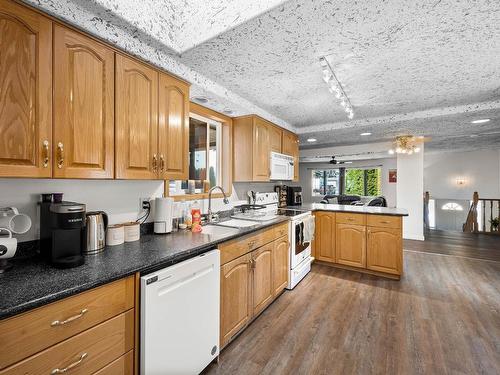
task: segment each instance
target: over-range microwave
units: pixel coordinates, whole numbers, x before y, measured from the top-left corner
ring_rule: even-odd
[[[293,180],[294,176],[294,159],[292,156],[278,153],[274,152],[270,152],[270,180]]]

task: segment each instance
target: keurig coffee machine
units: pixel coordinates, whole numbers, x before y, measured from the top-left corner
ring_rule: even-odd
[[[82,254],[86,247],[86,208],[84,204],[66,201],[62,201],[62,194],[57,196],[54,193],[54,199],[52,199],[52,194],[43,194],[42,198],[40,216],[40,243],[41,253],[50,263],[59,268],[70,268],[79,266],[84,264],[84,258]]]

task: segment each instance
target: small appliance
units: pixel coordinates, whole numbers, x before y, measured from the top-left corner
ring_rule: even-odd
[[[288,187],[285,185],[276,185],[275,187],[274,185],[274,190],[278,195],[278,207],[281,208],[282,208],[287,206],[287,191]]]
[[[159,197],[155,199],[155,204],[154,211],[155,209],[154,222],[154,233],[159,234],[163,234],[172,232],[173,209],[174,203],[174,198],[167,198]]]
[[[270,152],[270,180],[293,180],[294,176],[294,160],[293,156],[278,153],[274,152]]]
[[[288,186],[287,191],[287,205],[290,206],[300,206],[302,203],[302,188],[299,186]]]
[[[87,245],[83,253],[87,255],[92,254],[96,254],[104,250],[106,242],[106,231],[108,224],[108,217],[106,213],[102,211],[95,211],[93,212],[88,212],[86,215]]]
[[[42,256],[46,258],[53,266],[60,268],[70,268],[79,266],[84,264],[84,259],[83,254],[86,248],[87,241],[86,230],[86,208],[85,204],[67,201],[52,202],[45,197],[40,204],[40,248]]]

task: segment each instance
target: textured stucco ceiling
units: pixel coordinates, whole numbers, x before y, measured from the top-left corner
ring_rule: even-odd
[[[299,132],[302,141],[310,137],[319,138],[316,145],[301,144],[303,148],[385,141],[401,133],[421,134],[433,137],[427,149],[438,149],[500,147],[498,133],[500,129],[500,8],[498,0],[437,0],[425,1],[403,0],[369,1],[311,0],[232,1],[172,0],[23,0],[80,27],[191,82],[191,96],[206,96],[209,100],[207,106],[217,110],[231,109],[234,115],[256,113],[284,127]],[[321,78],[319,56],[326,56],[354,106],[355,120],[349,120]],[[480,127],[470,124],[471,119],[490,117],[490,122]],[[358,135],[365,131],[374,133],[369,140]]]

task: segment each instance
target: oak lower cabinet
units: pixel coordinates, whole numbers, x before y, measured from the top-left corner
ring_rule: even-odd
[[[336,214],[333,212],[323,212],[319,211],[315,213],[315,224],[316,228],[315,233],[314,248],[315,256],[316,260],[334,263],[336,259],[335,249],[336,247]]]
[[[399,275],[402,273],[402,236],[401,229],[378,227],[368,227],[367,230],[366,267],[371,270],[392,274]]]
[[[51,177],[52,171],[51,149],[52,145],[52,22],[34,11],[8,0],[1,0],[0,6],[0,177]]]
[[[354,267],[366,268],[366,226],[363,225],[336,223],[336,248],[335,252],[336,256],[336,263]]]
[[[252,284],[253,297],[252,310],[252,314],[255,315],[259,314],[272,300],[274,295],[273,284],[273,257],[274,243],[270,243],[252,252],[252,259],[251,263],[253,271]]]
[[[79,33],[59,25],[54,25],[54,65],[57,69],[57,74],[54,74],[54,111],[53,156],[54,160],[53,171],[53,176],[61,178],[114,178],[114,51],[107,47]]]
[[[151,68],[130,58],[116,54],[116,61],[116,144],[116,178],[125,179],[156,179],[158,175],[159,160],[158,155],[158,72]]]
[[[252,314],[251,301],[252,281],[251,277],[252,271],[251,267],[252,255],[246,254],[227,263],[221,266],[221,331],[220,338],[222,347],[226,343],[250,321]]]
[[[159,116],[158,131],[159,175],[161,179],[170,180],[187,180],[189,177],[189,161],[187,156],[189,153],[189,84],[180,81],[162,72],[159,77]]]
[[[289,260],[290,253],[289,252],[289,245],[288,236],[284,236],[275,241],[274,240],[273,259],[273,295],[276,296],[282,292],[287,286],[288,282]]]

